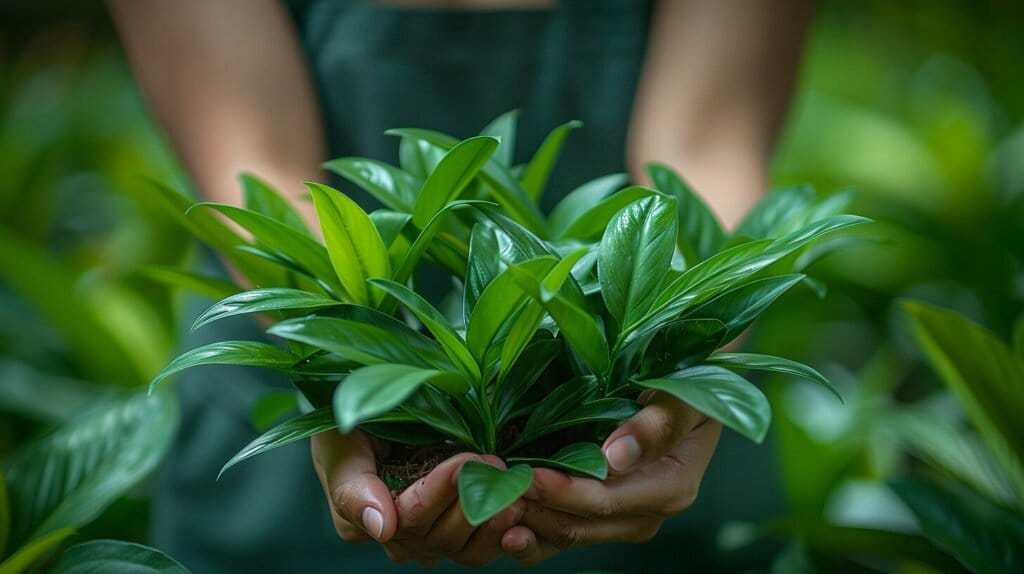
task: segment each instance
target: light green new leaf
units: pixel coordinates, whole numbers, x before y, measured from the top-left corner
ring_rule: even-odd
[[[751,353],[736,353],[725,352],[713,354],[707,358],[707,363],[718,365],[734,370],[753,370],[787,374],[803,378],[822,386],[838,398],[840,402],[844,402],[842,397],[836,388],[818,371],[804,364],[784,358],[761,354]]]
[[[445,150],[433,145],[426,141],[420,139],[404,137],[400,139],[399,152],[399,164],[403,170],[422,182],[439,162]],[[419,187],[419,183],[412,188],[415,192]]]
[[[50,574],[189,574],[188,570],[172,558],[156,549],[135,543],[113,540],[93,540],[72,546],[64,552],[49,571]]]
[[[593,443],[575,443],[564,447],[548,458],[520,457],[510,457],[506,460],[510,463],[523,463],[538,467],[551,467],[571,473],[588,476],[601,480],[607,479],[608,471],[607,462],[600,446]]]
[[[570,276],[575,265],[586,255],[590,252],[590,247],[580,247],[567,255],[558,261],[545,276],[541,283],[541,301],[546,303],[555,297]]]
[[[548,223],[552,237],[561,237],[566,229],[577,217],[621,188],[630,180],[625,173],[617,173],[601,177],[590,181],[578,187],[565,196],[552,210],[548,217]]]
[[[215,321],[228,317],[242,314],[293,309],[314,309],[330,307],[340,305],[339,301],[311,292],[286,288],[256,288],[230,296],[218,302],[207,309],[196,319],[192,326],[193,331]]]
[[[481,380],[480,368],[461,337],[441,314],[421,296],[404,285],[392,281],[375,279],[370,281],[395,298],[411,311],[427,328],[431,332],[455,365],[475,383]]]
[[[133,487],[161,461],[171,444],[178,420],[177,404],[171,393],[135,394],[105,400],[85,410],[40,439],[25,445],[4,461],[3,466],[7,481],[12,519],[10,547],[17,547],[61,529],[82,527],[92,521],[109,505]]]
[[[517,315],[501,344],[500,367],[498,377],[500,381],[505,378],[535,334],[545,316],[545,311],[539,302],[531,300],[526,302]]]
[[[218,475],[218,479],[231,467],[258,454],[337,428],[337,424],[334,418],[331,407],[322,407],[284,422],[270,429],[251,442],[234,455],[222,468]]]
[[[497,514],[520,498],[528,489],[532,482],[533,474],[529,466],[524,464],[516,465],[504,471],[484,463],[469,460],[461,468],[458,479],[459,500],[466,519],[473,526],[478,526]]]
[[[0,563],[0,574],[18,574],[29,571],[32,566],[50,553],[58,544],[76,532],[71,528],[64,528],[38,538],[24,545]]]
[[[420,185],[415,176],[386,163],[371,159],[354,157],[329,160],[323,164],[324,168],[345,178],[362,188],[387,207],[402,212],[411,213],[415,198],[414,194]]]
[[[614,193],[603,200],[582,212],[578,214],[558,238],[567,239],[592,240],[604,232],[613,216],[626,206],[636,201],[659,193],[648,188],[637,186],[631,186]]]
[[[646,170],[655,188],[677,200],[678,236],[674,238],[688,265],[692,266],[718,252],[727,237],[720,223],[705,203],[682,179],[677,173],[667,166],[651,163],[646,166]]]
[[[413,224],[422,229],[441,208],[457,198],[475,177],[494,152],[498,145],[498,139],[491,137],[479,136],[462,141],[448,151],[427,178],[419,192],[413,211]]]
[[[500,143],[493,156],[495,161],[507,168],[513,166],[519,110],[510,110],[497,117],[481,130],[480,135],[498,138]]]
[[[310,231],[305,222],[290,203],[264,181],[252,174],[243,173],[239,178],[243,188],[244,207],[249,210],[255,212],[282,223],[306,235],[311,235]]]
[[[512,272],[507,269],[496,276],[483,291],[470,318],[466,336],[468,347],[475,358],[482,364],[489,348],[498,338],[502,329],[508,322],[516,317],[516,312],[522,307],[528,296],[518,284]],[[538,275],[544,276],[556,263],[553,257],[535,260],[528,264],[537,268]]]
[[[281,370],[287,370],[300,360],[299,357],[274,345],[255,341],[229,341],[211,343],[188,351],[175,358],[159,373],[152,380],[148,389],[151,394],[161,382],[183,370],[197,366],[210,365],[235,365],[260,367]]]
[[[364,304],[379,302],[382,296],[379,292],[371,296],[366,284],[367,278],[391,278],[390,260],[383,241],[372,221],[359,205],[340,192],[322,184],[306,183],[312,195],[330,259],[338,278],[354,302]]]
[[[653,195],[630,204],[617,213],[610,222],[599,244],[597,270],[602,296],[611,315],[622,325],[631,325],[648,312],[670,267],[677,233],[677,221],[675,215],[675,199]]]
[[[571,130],[581,127],[583,122],[573,120],[557,127],[549,133],[526,166],[520,181],[523,188],[529,198],[536,203],[539,203],[544,191],[551,172],[564,144],[565,139]]]
[[[771,408],[764,394],[756,387],[738,375],[722,367],[701,365],[682,370],[663,378],[636,381],[637,385],[666,392],[685,402],[699,411],[758,443],[762,441],[770,424]]]
[[[338,386],[333,398],[334,416],[342,433],[348,433],[361,423],[371,418],[388,412],[403,403],[424,384],[436,376],[441,375],[441,371],[426,369],[400,364],[375,364],[355,370]]]

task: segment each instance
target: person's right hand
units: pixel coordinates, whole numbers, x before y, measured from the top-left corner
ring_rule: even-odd
[[[332,431],[313,436],[311,445],[314,464],[328,501],[334,525],[340,537],[347,542],[357,544],[375,540],[381,542],[389,558],[398,563],[413,560],[429,567],[446,557],[460,564],[475,567],[486,565],[503,554],[501,539],[505,532],[519,522],[523,512],[523,502],[519,501],[479,527],[469,526],[458,503],[457,484],[458,473],[465,461],[478,460],[504,469],[504,463],[495,456],[462,453],[449,458],[394,498],[376,472],[377,453],[385,453],[389,445],[358,431],[344,435]]]

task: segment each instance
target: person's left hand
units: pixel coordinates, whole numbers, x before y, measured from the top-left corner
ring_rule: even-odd
[[[580,546],[610,542],[644,542],[654,537],[664,520],[689,508],[695,501],[700,483],[717,444],[722,426],[688,405],[663,393],[650,393],[640,399],[647,406],[610,435],[602,446],[611,472],[605,481],[571,476],[551,469],[535,468],[533,484],[525,496],[525,511],[519,524],[505,532],[501,540],[503,550],[511,558],[524,565],[536,565],[561,550]]]

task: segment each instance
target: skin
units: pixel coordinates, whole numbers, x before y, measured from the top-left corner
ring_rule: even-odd
[[[395,562],[414,560],[430,566],[445,558],[470,566],[483,566],[504,554],[521,563],[534,565],[564,549],[609,542],[643,542],[655,536],[664,520],[687,509],[693,502],[722,430],[719,424],[672,397],[653,394],[640,397],[646,407],[609,436],[603,446],[611,473],[605,482],[571,476],[549,469],[536,469],[533,486],[524,498],[478,528],[471,527],[462,516],[455,487],[459,469],[469,459],[504,467],[498,458],[464,453],[450,458],[394,499],[376,473],[376,457],[389,446],[358,431],[345,435],[327,432],[311,439],[312,455],[339,537],[355,545],[376,539]],[[301,182],[320,179],[326,148],[315,92],[291,22],[277,0],[107,0],[140,86],[198,189],[210,201],[241,205],[237,173],[254,172],[293,198],[304,192]],[[626,161],[636,180],[643,181],[642,164],[657,160],[681,171],[705,198],[727,227],[732,227],[767,188],[767,166],[795,81],[800,49],[811,11],[808,0],[744,1],[663,0],[655,6],[647,54],[630,125]],[[390,0],[397,3],[483,9],[544,7],[551,0]],[[294,204],[309,222],[316,222],[311,204],[295,200]]]

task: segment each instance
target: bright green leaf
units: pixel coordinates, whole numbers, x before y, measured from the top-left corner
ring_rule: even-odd
[[[484,463],[469,460],[461,468],[458,479],[459,500],[466,519],[473,526],[478,526],[497,514],[520,498],[528,489],[532,481],[532,471],[529,466],[524,464],[516,465],[504,471]]]
[[[818,371],[806,365],[791,360],[769,355],[750,353],[733,353],[728,352],[714,354],[707,358],[707,362],[734,370],[756,370],[793,375],[816,383],[822,386],[838,398],[840,402],[844,402],[837,389]]]
[[[630,180],[625,173],[617,173],[601,177],[590,181],[578,187],[564,197],[552,210],[548,217],[549,226],[552,237],[561,237],[568,226],[580,215],[618,190]]]
[[[720,223],[707,205],[676,172],[666,166],[653,163],[646,166],[647,172],[655,188],[677,200],[676,205],[679,231],[678,236],[674,238],[688,265],[692,266],[718,252],[725,241],[726,235]]]
[[[627,205],[636,201],[656,194],[657,192],[648,188],[637,186],[631,186],[616,192],[582,212],[577,214],[571,223],[567,225],[560,238],[569,239],[590,240],[602,234],[615,214]]]
[[[249,210],[255,212],[282,223],[306,235],[311,235],[309,228],[291,204],[267,183],[254,175],[244,172],[239,178],[243,188],[244,207]]]
[[[540,201],[546,187],[548,179],[563,146],[565,139],[571,130],[576,129],[582,126],[582,122],[574,120],[557,127],[549,133],[526,166],[520,181],[523,189],[528,197],[536,203]]]
[[[339,301],[315,293],[293,289],[283,288],[257,288],[241,292],[226,298],[216,303],[204,311],[195,321],[192,326],[193,331],[215,321],[228,317],[242,314],[293,309],[317,309],[341,305]]]
[[[424,384],[442,372],[399,364],[375,364],[355,370],[340,384],[335,392],[333,402],[335,418],[342,433],[347,433],[366,420],[385,413],[402,404]]]
[[[355,157],[350,157],[331,160],[324,163],[324,168],[345,178],[359,186],[387,207],[402,212],[411,213],[414,200],[414,193],[420,185],[415,177],[404,171],[386,163],[371,159]]]
[[[299,357],[274,345],[253,341],[218,341],[191,350],[181,354],[169,363],[151,382],[149,387],[151,392],[164,380],[188,368],[206,365],[233,365],[250,366],[286,370],[299,361]]]
[[[494,152],[498,145],[498,140],[492,137],[480,136],[462,141],[448,151],[427,178],[419,192],[413,211],[413,224],[422,229],[441,208],[457,198],[478,173]]]
[[[500,143],[493,156],[495,161],[507,168],[513,166],[519,110],[512,110],[497,117],[481,130],[480,135],[498,138]]]

